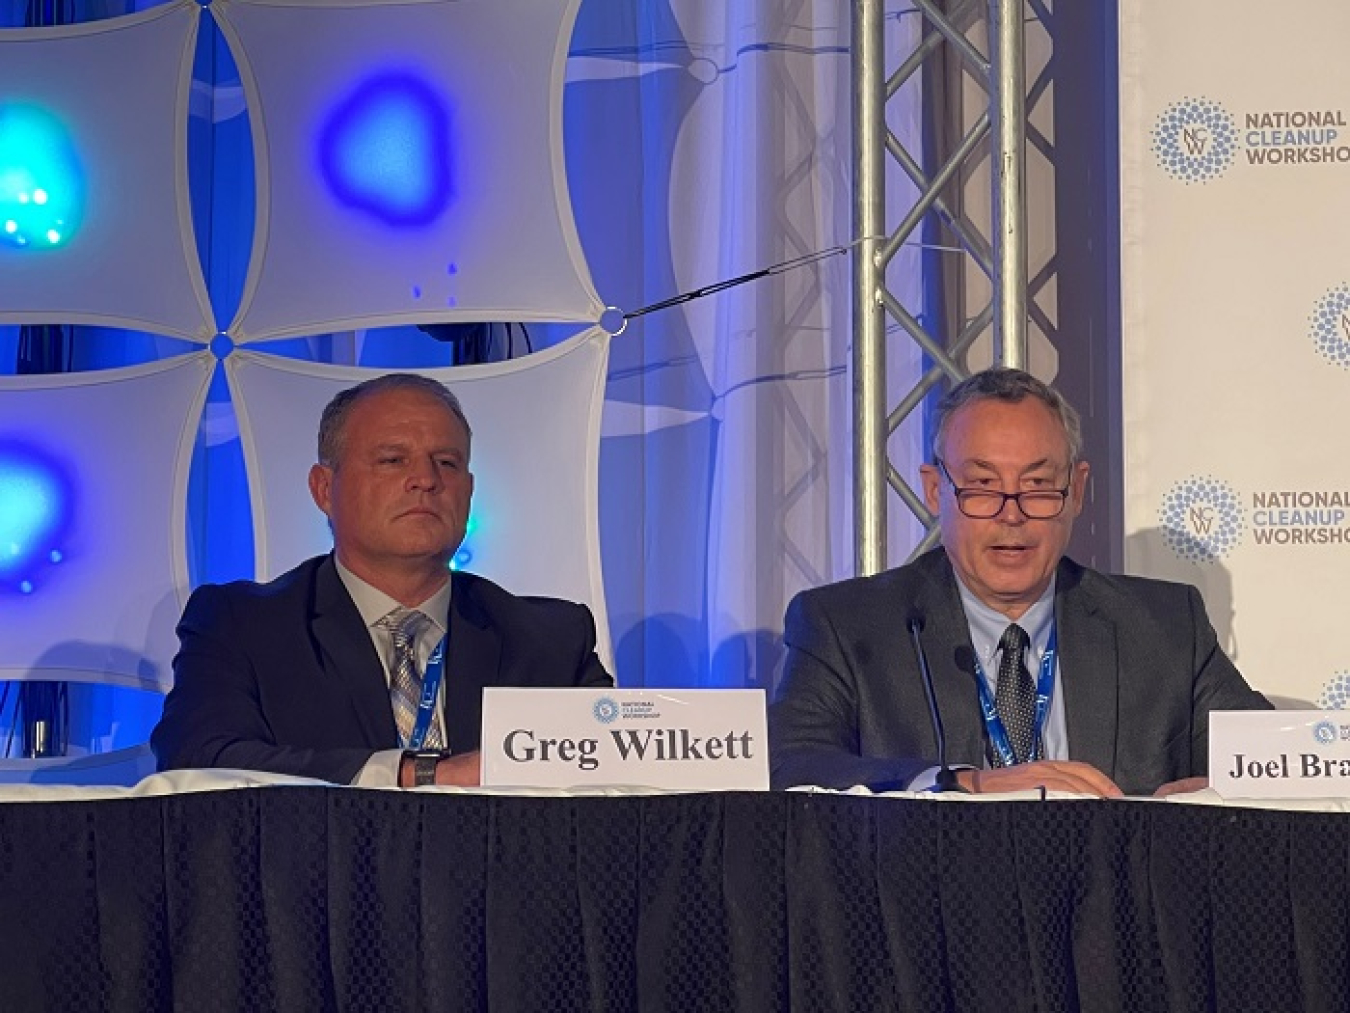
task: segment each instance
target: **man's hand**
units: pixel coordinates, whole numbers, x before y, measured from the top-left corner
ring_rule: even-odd
[[[435,784],[462,787],[478,787],[481,783],[481,768],[480,751],[452,755],[439,760],[436,767]]]
[[[1205,790],[1209,785],[1207,777],[1192,777],[1167,783],[1158,788],[1154,794],[1154,798],[1163,798],[1176,794],[1183,794]]]
[[[963,770],[957,772],[958,782],[969,791],[976,794],[1013,792],[1030,789],[1043,789],[1110,798],[1122,797],[1122,792],[1117,785],[1090,764],[1074,761],[1036,761],[1011,767],[988,770]]]

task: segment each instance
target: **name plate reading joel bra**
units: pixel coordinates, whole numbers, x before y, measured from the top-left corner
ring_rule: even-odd
[[[1276,711],[1213,712],[1210,716],[1209,765],[1211,786],[1224,798],[1309,798],[1350,797],[1350,711]]]
[[[484,786],[576,787],[625,785],[677,789],[732,790],[765,790],[769,787],[765,695],[763,690],[665,690],[485,688],[483,699],[482,744]]]

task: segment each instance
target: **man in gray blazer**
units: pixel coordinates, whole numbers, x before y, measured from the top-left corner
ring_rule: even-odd
[[[943,546],[896,570],[803,592],[789,606],[786,621],[787,665],[769,720],[773,786],[810,784],[836,788],[864,785],[880,791],[931,786],[938,763],[936,738],[909,626],[918,625],[931,667],[936,706],[945,726],[949,763],[960,768],[956,779],[966,791],[997,792],[1036,787],[1104,796],[1196,789],[1205,783],[1209,713],[1213,710],[1269,708],[1263,696],[1249,688],[1220,647],[1197,590],[1187,585],[1097,573],[1063,556],[1089,477],[1076,412],[1056,391],[1021,370],[990,369],[955,387],[939,405],[933,462],[920,468],[927,505],[939,518]]]

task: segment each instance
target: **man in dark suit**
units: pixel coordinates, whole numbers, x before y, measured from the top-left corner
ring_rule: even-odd
[[[516,597],[486,579],[447,568],[464,535],[474,483],[469,468],[471,432],[458,401],[441,383],[413,374],[389,374],[342,392],[325,408],[319,431],[319,460],[308,477],[313,500],[331,521],[335,553],[310,560],[266,585],[244,582],[196,589],[179,624],[180,650],[174,662],[175,682],[151,741],[160,769],[209,766],[255,769],[365,785],[478,784],[481,690],[486,686],[609,686],[613,682],[596,656],[594,620],[586,607],[553,599]]]
[[[791,602],[786,621],[787,664],[769,723],[773,784],[894,789],[931,786],[938,761],[935,735],[908,623],[919,621],[952,763],[965,790],[991,793],[1037,787],[1104,796],[1196,789],[1205,783],[1209,712],[1270,707],[1262,696],[1249,688],[1220,647],[1197,590],[1186,585],[1097,573],[1063,557],[1075,519],[1081,511],[1088,474],[1077,415],[1058,393],[1021,370],[993,368],[955,387],[939,406],[933,463],[921,467],[926,504],[938,516],[943,546],[896,570],[804,592]]]

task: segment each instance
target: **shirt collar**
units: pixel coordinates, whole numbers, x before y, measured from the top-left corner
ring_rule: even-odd
[[[340,578],[357,608],[365,625],[370,628],[391,611],[401,606],[399,602],[359,577],[343,565],[335,554],[333,558]],[[423,602],[415,607],[430,619],[437,639],[445,634],[453,580],[447,580],[444,585]]]
[[[1009,618],[981,601],[971,592],[957,575],[957,581],[962,603],[967,619],[973,646],[986,672],[994,670],[993,661],[1000,641],[1010,622]],[[1054,599],[1056,580],[1054,576],[1041,596],[1028,609],[1017,622],[1028,634],[1030,641],[1030,658],[1037,658],[1045,652],[1054,620]]]

